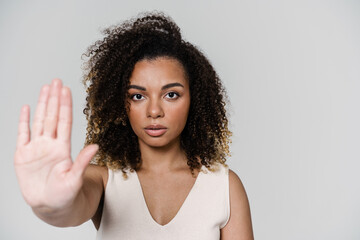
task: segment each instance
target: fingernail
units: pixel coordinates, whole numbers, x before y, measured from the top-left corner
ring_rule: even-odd
[[[27,105],[23,105],[22,107],[22,111],[25,112],[28,110],[29,106],[30,105],[25,104]]]
[[[67,96],[68,94],[68,92],[66,88],[64,86],[61,90],[62,97],[63,96]]]
[[[42,92],[47,92],[49,89],[49,85],[44,85],[42,88]]]
[[[61,80],[56,78],[57,79],[53,79],[52,83],[56,86],[60,84],[61,82]]]

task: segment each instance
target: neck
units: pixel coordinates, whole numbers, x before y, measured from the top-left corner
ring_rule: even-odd
[[[141,154],[142,163],[140,169],[140,170],[160,173],[163,172],[168,172],[173,170],[177,170],[181,168],[187,167],[187,160],[186,155],[180,146],[180,141],[176,142],[163,147],[152,147],[140,142],[139,143],[140,150]]]

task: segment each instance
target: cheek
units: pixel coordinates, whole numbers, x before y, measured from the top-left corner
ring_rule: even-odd
[[[128,118],[131,125],[134,131],[136,130],[134,129],[138,124],[141,120],[141,111],[139,111],[139,109],[135,107],[131,107],[130,105],[129,111],[127,113]]]
[[[183,105],[179,106],[171,108],[171,112],[172,120],[178,123],[179,124],[177,124],[179,128],[181,127],[182,129],[185,125],[187,120],[189,110],[189,106],[187,105]]]

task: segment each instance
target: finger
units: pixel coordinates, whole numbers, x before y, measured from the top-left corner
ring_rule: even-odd
[[[76,178],[78,178],[82,176],[86,168],[89,164],[89,163],[94,156],[98,150],[98,145],[94,144],[86,146],[84,149],[82,149],[75,161],[72,167],[71,171],[72,175]]]
[[[49,89],[50,89],[49,85],[44,85],[41,90],[38,101],[35,113],[34,120],[32,126],[32,138],[37,137],[41,135],[43,131],[43,125],[45,117],[47,104],[49,95]]]
[[[44,126],[43,135],[51,137],[56,137],[56,129],[58,122],[60,95],[60,94],[62,86],[61,80],[57,79],[55,79],[52,81],[49,98],[46,110],[46,113],[44,121]]]
[[[58,138],[63,140],[66,141],[70,141],[71,136],[72,118],[72,103],[71,92],[69,88],[65,87],[63,87],[61,91],[60,106],[59,118],[57,130],[57,134]]]
[[[30,113],[30,109],[28,105],[24,105],[21,110],[20,118],[18,126],[17,146],[17,148],[27,144],[30,140],[30,132],[29,125]]]

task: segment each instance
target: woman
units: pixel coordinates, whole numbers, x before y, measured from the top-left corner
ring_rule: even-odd
[[[72,113],[71,92],[56,78],[49,86],[45,85],[41,91],[31,132],[29,126],[29,106],[24,106],[21,112],[17,148],[15,155],[15,169],[24,198],[39,218],[52,225],[62,227],[80,225],[91,218],[98,231],[98,239],[248,239],[253,239],[249,206],[245,191],[238,176],[225,165],[231,133],[228,129],[225,109],[224,92],[220,81],[210,63],[198,49],[181,38],[180,30],[172,20],[162,14],[151,13],[106,30],[106,37],[89,48],[86,54],[89,58],[84,81],[87,88],[87,104],[84,110],[88,121],[86,145],[73,163],[70,154],[70,142]],[[94,164],[89,164],[92,158]]]

